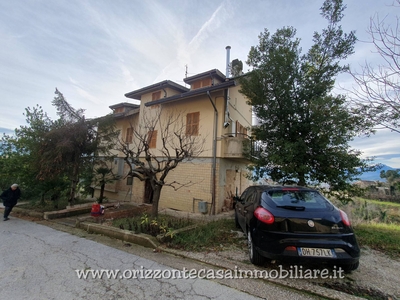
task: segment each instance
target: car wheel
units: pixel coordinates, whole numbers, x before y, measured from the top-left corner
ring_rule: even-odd
[[[250,229],[247,233],[248,246],[249,256],[251,263],[255,265],[261,265],[265,262],[265,258],[259,254],[255,247],[254,243],[252,239]]]
[[[359,262],[356,262],[356,263],[348,265],[343,265],[342,268],[343,269],[345,273],[350,273],[352,271],[356,270],[359,266]]]
[[[235,211],[235,224],[236,228],[241,229],[238,219],[238,216],[236,210]]]

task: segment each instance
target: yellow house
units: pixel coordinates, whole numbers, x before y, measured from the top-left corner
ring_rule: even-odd
[[[136,126],[145,126],[146,120],[157,117],[163,119],[167,115],[174,114],[179,117],[186,129],[186,134],[195,135],[203,140],[203,150],[200,154],[189,161],[183,161],[166,176],[166,182],[180,182],[183,186],[177,190],[165,185],[162,190],[159,205],[159,210],[166,208],[190,212],[198,212],[215,214],[232,208],[232,196],[241,193],[251,182],[246,178],[248,161],[243,154],[244,145],[249,144],[249,132],[252,120],[252,111],[245,98],[239,91],[240,87],[234,78],[228,78],[218,70],[214,69],[184,79],[185,83],[189,88],[167,80],[127,93],[125,97],[141,101],[139,105],[126,102],[110,106],[116,121],[116,125],[120,132],[120,139],[129,144],[135,144],[135,136],[132,129]],[[120,152],[115,154],[119,157],[114,160],[114,172],[120,175],[122,179],[106,185],[105,197],[121,201],[130,201],[138,204],[145,203],[151,203],[151,190],[147,182],[129,177],[129,169]],[[150,145],[156,152],[162,142],[161,134],[157,133],[157,128],[150,128],[154,133],[151,137]]]

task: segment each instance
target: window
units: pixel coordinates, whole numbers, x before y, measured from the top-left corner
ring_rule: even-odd
[[[186,131],[186,135],[192,135],[197,136],[199,133],[199,112],[194,112],[196,113],[189,113],[187,114]]]
[[[152,101],[158,100],[161,99],[161,91],[156,92],[152,93]]]
[[[148,140],[149,148],[156,148],[157,134],[157,130],[152,130],[154,131],[149,131],[148,136]]]
[[[246,137],[247,135],[247,128],[246,128],[243,126],[237,121],[236,122],[236,136],[239,137]]]
[[[241,200],[242,204],[248,204],[254,202],[256,200],[257,192],[254,188],[250,187],[245,190],[240,197],[240,202]]]
[[[262,197],[265,201],[273,200],[271,201],[277,206],[283,207],[285,209],[292,209],[305,210],[303,209],[312,210],[324,210],[332,208],[332,204],[326,199],[316,191],[303,190],[289,189],[284,189],[280,190],[276,189],[275,190],[269,191],[263,194]]]
[[[125,162],[123,158],[118,158],[118,169],[117,174],[118,176],[122,176],[123,175],[124,165],[125,167]]]
[[[134,128],[131,127],[127,128],[126,132],[126,136],[125,141],[127,143],[132,143],[133,137],[133,129]]]

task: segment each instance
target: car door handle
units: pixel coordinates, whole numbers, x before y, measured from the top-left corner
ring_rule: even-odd
[[[245,213],[249,212],[247,210],[243,210],[244,214]]]

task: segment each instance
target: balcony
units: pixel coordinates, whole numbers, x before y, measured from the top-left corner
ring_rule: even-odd
[[[221,138],[222,146],[222,157],[227,158],[238,159],[248,161],[250,157],[257,157],[261,154],[261,150],[260,143],[252,139],[246,135],[242,135],[237,137],[229,136],[224,136]]]
[[[243,159],[247,160],[246,158],[245,151],[250,143],[250,139],[246,137],[242,136],[236,137],[228,137],[226,136],[221,139],[222,145],[221,143],[222,149],[222,157],[225,158],[239,159]]]

